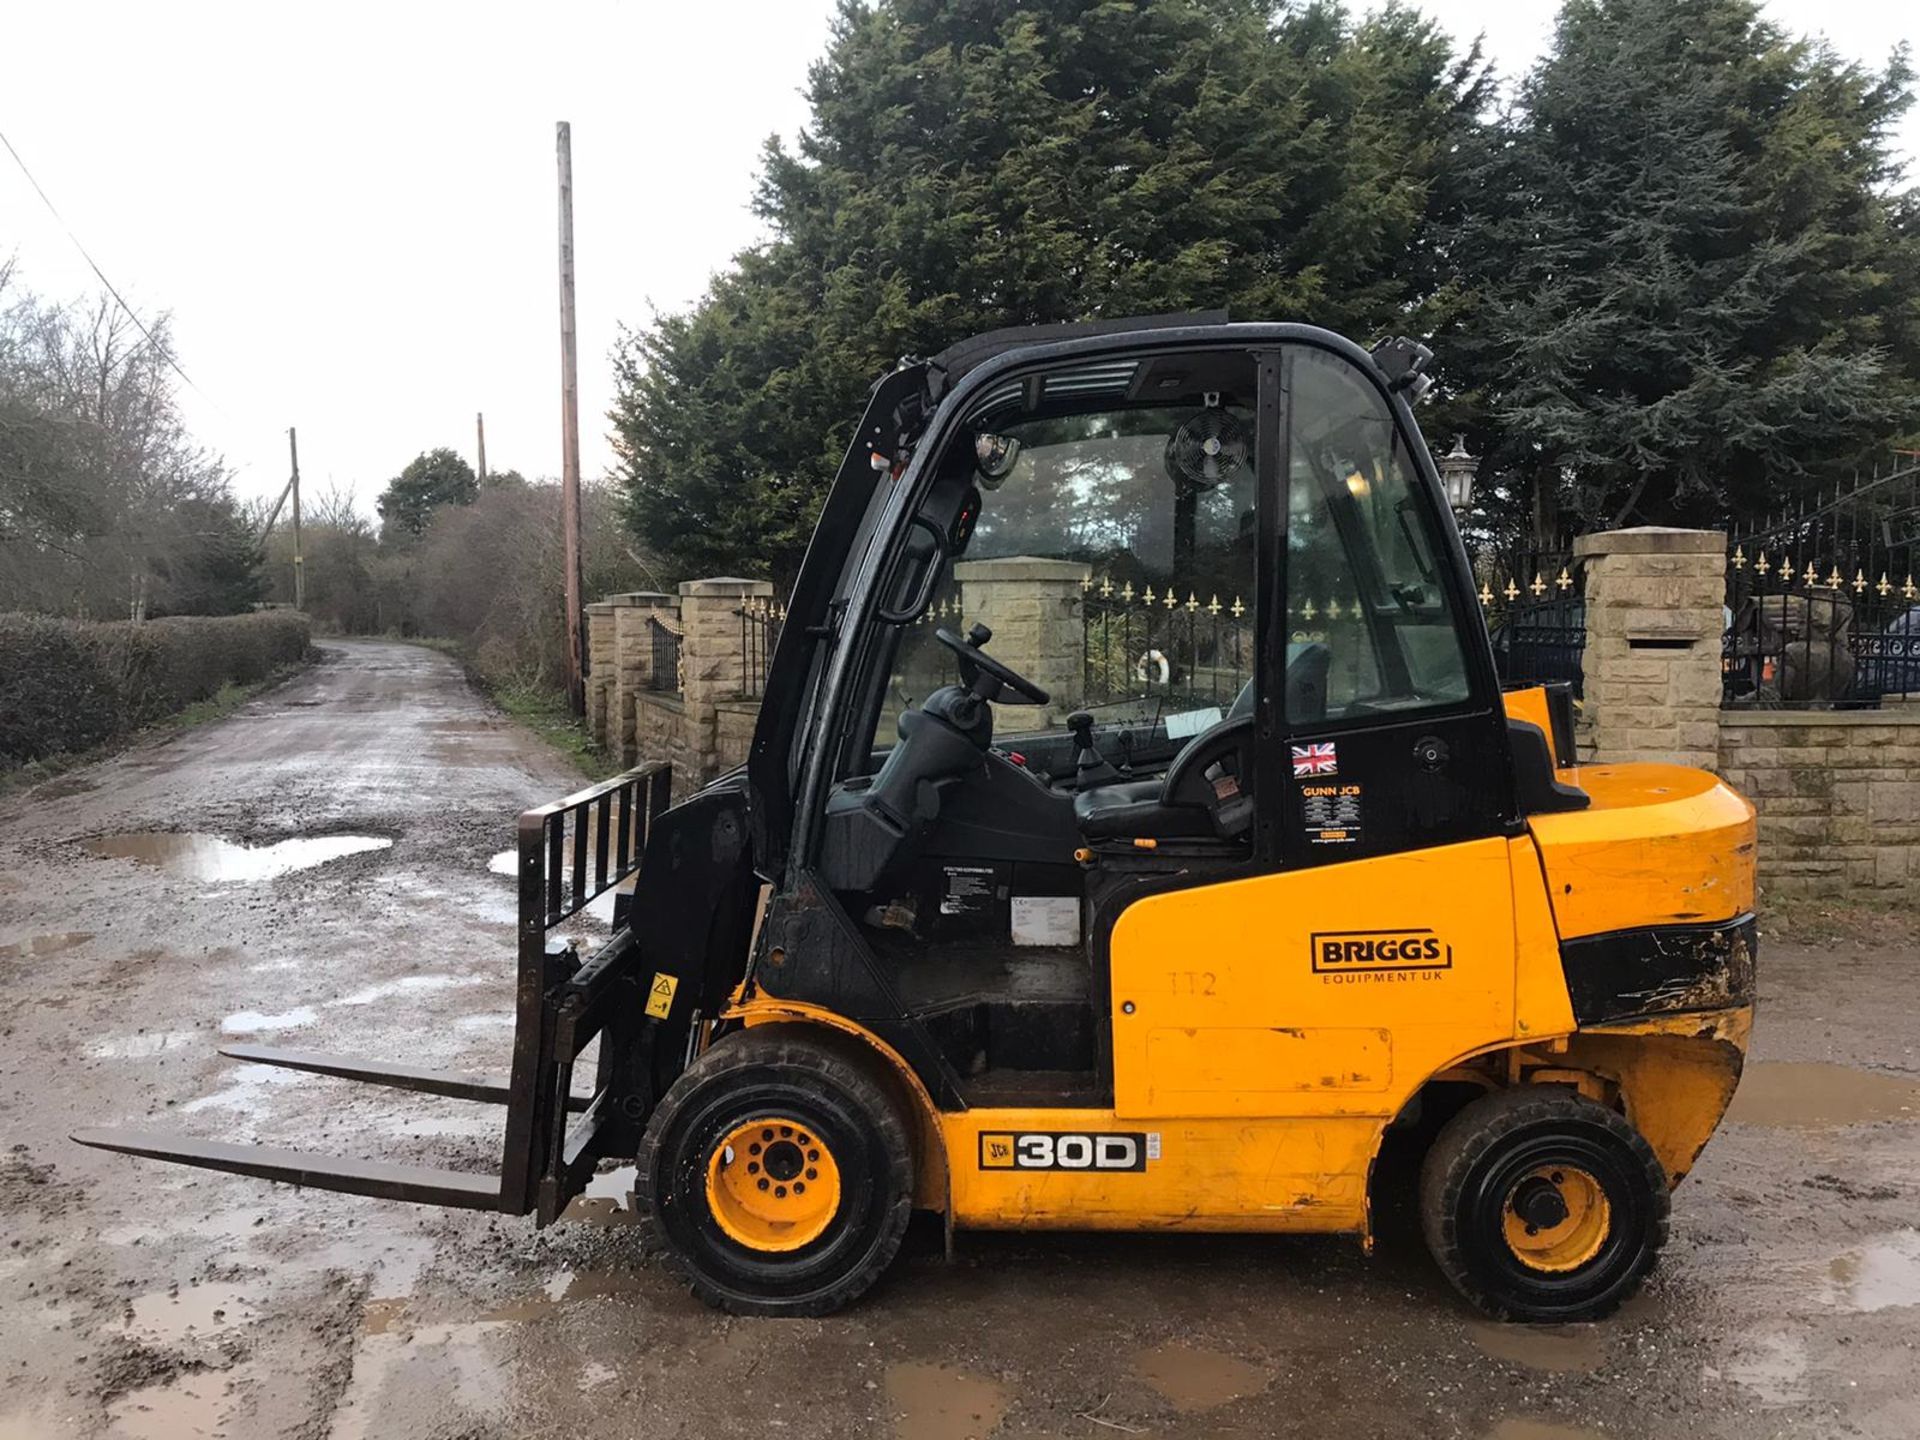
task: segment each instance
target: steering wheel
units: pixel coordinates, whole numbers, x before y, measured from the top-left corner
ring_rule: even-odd
[[[992,632],[984,625],[976,622],[964,638],[944,626],[935,629],[935,638],[955,653],[959,660],[962,681],[979,697],[990,701],[997,699],[1003,687],[1032,705],[1046,705],[1050,700],[1049,693],[996,659],[986,654],[982,648],[992,637]],[[980,678],[984,676],[991,684],[981,685]]]

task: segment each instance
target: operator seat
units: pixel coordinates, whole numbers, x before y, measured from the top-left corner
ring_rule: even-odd
[[[1167,777],[1117,782],[1077,793],[1073,804],[1082,835],[1090,839],[1154,839],[1217,838],[1214,811],[1204,804],[1174,802],[1168,794],[1174,770],[1170,767]],[[1323,643],[1290,644],[1286,675],[1286,706],[1289,717],[1316,719],[1324,717],[1331,653]],[[1252,719],[1255,706],[1254,684],[1249,679],[1222,720],[1187,743],[1198,746],[1228,727]]]

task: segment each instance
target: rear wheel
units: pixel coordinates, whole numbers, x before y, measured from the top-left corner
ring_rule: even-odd
[[[838,1309],[869,1288],[896,1254],[912,1207],[912,1162],[906,1118],[878,1066],[785,1026],[747,1028],[709,1049],[672,1086],[651,1118],[639,1152],[636,1196],[641,1225],[693,1292],[710,1304],[740,1315],[821,1315]]]
[[[1519,1087],[1476,1100],[1448,1122],[1426,1157],[1421,1176],[1421,1221],[1428,1245],[1443,1273],[1476,1307],[1496,1318],[1548,1322],[1590,1320],[1606,1315],[1639,1287],[1668,1235],[1669,1195],[1664,1171],[1647,1141],[1618,1113],[1570,1091],[1547,1087]]]

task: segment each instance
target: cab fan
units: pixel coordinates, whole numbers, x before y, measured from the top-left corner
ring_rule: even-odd
[[[1166,456],[1167,468],[1179,486],[1200,490],[1211,490],[1240,471],[1247,464],[1249,445],[1244,425],[1228,411],[1218,406],[1208,406],[1184,421],[1169,439]]]

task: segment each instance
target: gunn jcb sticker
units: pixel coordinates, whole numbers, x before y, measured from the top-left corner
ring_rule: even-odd
[[[1158,1133],[984,1132],[979,1137],[979,1166],[983,1169],[1060,1171],[1088,1170],[1132,1172],[1144,1171],[1149,1159],[1159,1159]]]
[[[1452,947],[1429,928],[1398,929],[1343,932],[1318,932],[1311,934],[1312,970],[1321,975],[1339,975],[1448,970],[1453,965]]]

